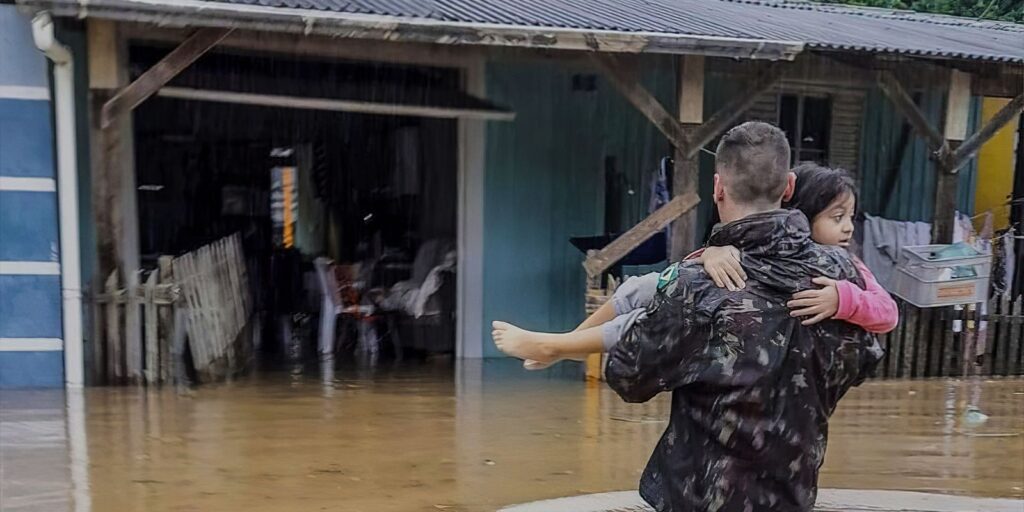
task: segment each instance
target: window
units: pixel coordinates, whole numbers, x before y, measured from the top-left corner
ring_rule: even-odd
[[[826,164],[829,156],[828,151],[829,147],[832,106],[831,98],[799,95],[781,95],[779,109],[779,126],[786,133],[791,145],[793,162],[810,161]]]

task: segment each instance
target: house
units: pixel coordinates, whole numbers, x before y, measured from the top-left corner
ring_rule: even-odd
[[[495,357],[488,324],[499,317],[542,330],[569,329],[582,318],[586,271],[596,275],[673,220],[674,256],[696,246],[711,214],[712,143],[724,129],[747,118],[775,121],[791,135],[795,157],[846,167],[858,177],[865,211],[893,218],[934,221],[940,238],[950,236],[953,211],[996,206],[1009,192],[1005,168],[1023,159],[1012,141],[1024,101],[1024,25],[907,12],[782,0],[570,1],[332,2],[317,0],[22,0],[0,7],[0,27],[5,35],[0,62],[0,386],[83,385],[95,358],[93,308],[83,307],[112,273],[129,283],[164,254],[176,255],[237,230],[277,229],[264,205],[272,187],[283,186],[270,169],[297,169],[298,221],[285,237],[306,259],[324,253],[340,260],[385,246],[421,247],[429,239],[451,239],[458,253],[453,352],[459,358]],[[651,177],[665,156],[674,156],[674,199],[645,222]],[[568,238],[627,230],[621,239],[585,260]],[[402,233],[374,227],[381,220],[410,226]],[[256,290],[276,292],[269,269]]]

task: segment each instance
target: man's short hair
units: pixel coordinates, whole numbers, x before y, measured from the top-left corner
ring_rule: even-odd
[[[785,134],[781,129],[768,123],[756,121],[751,121],[733,127],[721,138],[716,151],[716,171],[722,175],[731,197],[736,201],[743,204],[759,204],[779,202],[786,186],[790,163],[790,146]]]

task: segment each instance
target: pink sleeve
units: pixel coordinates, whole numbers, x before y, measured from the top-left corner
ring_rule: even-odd
[[[897,325],[899,317],[897,305],[890,295],[878,284],[873,275],[861,261],[855,259],[854,262],[865,283],[865,290],[850,281],[837,281],[837,287],[839,298],[838,310],[834,317],[838,320],[843,320],[859,326],[869,332],[881,334],[892,331]]]

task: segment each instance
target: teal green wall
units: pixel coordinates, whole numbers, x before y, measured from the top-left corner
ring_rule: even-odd
[[[934,210],[935,178],[935,168],[929,157],[929,152],[922,138],[912,134],[910,142],[901,162],[892,200],[885,206],[887,173],[900,135],[903,119],[880,90],[874,89],[867,95],[862,126],[860,166],[862,208],[865,212],[891,219],[931,222]],[[974,213],[974,189],[976,177],[976,163],[973,159],[968,165],[961,169],[958,190],[958,206],[961,211]],[[935,88],[921,91],[920,106],[928,119],[935,126],[942,126],[944,112],[945,90]],[[972,102],[971,117],[968,129],[970,133],[977,129],[980,102],[977,98]]]
[[[494,61],[487,64],[487,99],[517,112],[513,122],[492,122],[487,126],[484,207],[484,357],[500,356],[489,336],[491,320],[506,320],[528,329],[551,331],[569,330],[582,320],[585,283],[581,254],[568,242],[569,237],[600,234],[604,229],[604,157],[616,156],[619,170],[625,172],[633,194],[624,199],[624,225],[631,225],[646,216],[650,181],[660,158],[670,153],[666,139],[606,82],[598,78],[596,92],[571,91],[573,74],[596,72],[559,62],[539,61]],[[675,69],[671,58],[652,58],[644,60],[643,82],[669,109],[674,108]]]

